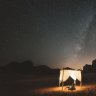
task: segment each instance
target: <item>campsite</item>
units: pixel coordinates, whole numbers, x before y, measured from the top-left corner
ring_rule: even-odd
[[[67,86],[73,84],[71,83],[75,81],[71,79],[73,78],[69,78],[64,84],[63,91],[62,88],[62,83],[60,87],[59,85],[60,71],[60,69],[52,69],[46,66],[42,66],[34,67],[35,73],[33,73],[29,71],[29,73],[25,73],[27,69],[20,69],[22,71],[19,71],[19,69],[20,65],[18,66],[18,64],[11,64],[12,65],[7,65],[7,72],[5,71],[0,71],[4,73],[0,73],[0,96],[59,96],[78,96],[95,96],[96,94],[96,73],[93,72],[87,73],[86,72],[82,74],[82,86],[80,86],[80,83],[77,79],[76,82],[76,90],[70,91],[72,90],[68,90]],[[13,70],[13,65],[15,66],[15,71],[11,70],[12,68]],[[29,70],[28,65],[30,68],[30,64],[27,63],[27,67]],[[70,70],[68,69],[71,69],[67,67],[66,69]],[[4,70],[4,69],[5,68],[1,69]],[[18,67],[16,67],[17,65]]]
[[[0,0],[0,96],[96,96],[96,0]]]
[[[10,75],[10,78],[7,74],[6,78],[7,77],[9,78],[4,81],[0,82],[0,96],[51,96],[49,95],[54,96],[70,96],[70,93],[71,94],[75,94],[73,95],[72,96],[95,96],[96,94],[96,83],[92,84],[91,80],[89,80],[91,83],[88,82],[82,85],[82,87],[81,87],[78,85],[77,84],[76,91],[75,89],[72,93],[70,90],[65,89],[65,86],[64,89],[65,90],[67,91],[62,91],[62,89],[63,88],[59,87],[58,82],[58,76],[55,75],[54,77],[54,75],[50,76],[43,76],[39,77],[39,76],[37,77],[29,75],[28,77],[28,75],[20,76],[21,75],[17,76],[15,75],[11,77]],[[91,91],[91,95],[87,95],[90,93]],[[87,77],[90,78],[92,79],[92,75],[91,77]],[[79,87],[80,89],[80,90],[78,89]],[[78,95],[76,95],[77,92]],[[69,94],[69,95],[68,95],[65,94]]]

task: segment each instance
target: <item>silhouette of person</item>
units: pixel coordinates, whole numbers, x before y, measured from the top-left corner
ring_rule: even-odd
[[[69,88],[68,90],[76,90],[75,85],[73,82],[72,84]]]

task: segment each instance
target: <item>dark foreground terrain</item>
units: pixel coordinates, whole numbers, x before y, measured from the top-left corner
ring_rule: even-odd
[[[95,74],[87,74],[83,76],[83,86],[79,89],[81,90],[77,89],[80,91],[62,91],[58,85],[58,80],[59,76],[54,74],[50,75],[35,75],[29,74],[31,75],[25,74],[0,74],[0,96],[96,96],[96,85]],[[84,87],[85,85],[85,89],[83,90],[82,90]]]

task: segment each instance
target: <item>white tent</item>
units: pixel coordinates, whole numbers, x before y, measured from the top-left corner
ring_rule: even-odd
[[[82,82],[81,71],[77,70],[72,70],[68,69],[70,70],[65,69],[61,69],[60,71],[59,82],[59,87],[61,82],[62,82],[62,86],[63,86],[63,82],[65,82],[69,77],[69,76],[74,80],[74,84],[76,84],[76,80],[77,78],[80,82],[80,85],[82,85]]]

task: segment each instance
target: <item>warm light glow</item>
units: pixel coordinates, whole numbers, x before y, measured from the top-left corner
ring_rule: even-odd
[[[90,88],[93,89],[96,87],[96,85],[88,85],[84,86],[80,87],[82,86],[76,86],[76,90],[70,91],[72,90],[68,90],[67,86],[64,86],[63,90],[62,91],[62,87],[55,87],[43,88],[35,90],[36,93],[42,93],[55,92],[69,92],[67,93],[72,92],[79,92],[88,91]]]
[[[59,86],[61,82],[65,82],[70,76],[74,81],[76,81],[77,78],[81,83],[81,71],[73,70],[67,70],[61,69],[63,70],[60,70],[59,82]],[[74,82],[74,83],[75,83],[75,82]]]

